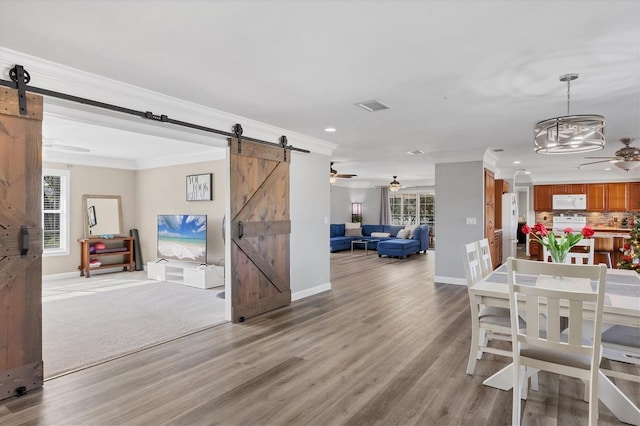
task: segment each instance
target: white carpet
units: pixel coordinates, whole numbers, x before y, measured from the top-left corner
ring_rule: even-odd
[[[216,297],[224,287],[205,290],[172,283],[147,280],[144,272],[126,272],[67,280],[43,280],[43,354],[45,379],[64,372],[84,367],[162,342],[176,338],[204,328],[224,322],[224,300]]]

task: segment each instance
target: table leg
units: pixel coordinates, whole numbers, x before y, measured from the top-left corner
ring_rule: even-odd
[[[640,410],[618,387],[603,373],[599,371],[598,396],[600,401],[620,420],[627,423],[640,426]],[[510,364],[486,379],[482,384],[507,391],[512,389],[513,379],[513,364]],[[535,374],[535,370],[531,369],[531,374]]]
[[[620,390],[602,371],[599,372],[598,393],[599,400],[620,420],[627,423],[635,425],[640,425],[640,409],[623,393]]]

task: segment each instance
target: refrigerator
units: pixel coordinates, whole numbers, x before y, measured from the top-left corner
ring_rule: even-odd
[[[518,209],[517,193],[506,193],[502,195],[502,263],[505,263],[509,256],[516,257],[517,255],[517,249]]]

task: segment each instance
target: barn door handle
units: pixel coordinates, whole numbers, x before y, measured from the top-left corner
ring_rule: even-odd
[[[26,256],[28,252],[29,246],[29,235],[28,231],[27,226],[23,225],[20,227],[21,241],[21,250],[20,255],[22,256]]]
[[[238,239],[242,239],[242,238],[244,234],[244,225],[243,223],[239,221],[238,224]]]

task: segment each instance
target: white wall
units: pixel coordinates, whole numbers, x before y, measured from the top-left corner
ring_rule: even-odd
[[[315,153],[305,154],[293,152],[290,167],[290,211],[291,225],[290,248],[290,277],[292,296],[293,300],[330,289],[329,217],[330,213],[329,183],[327,176],[327,163],[331,160],[329,156]]]
[[[379,211],[380,207],[380,188],[355,188],[333,185],[331,187],[331,223],[340,223],[351,222],[351,204],[357,202],[363,204],[362,224],[379,224],[380,215]]]
[[[436,209],[435,220],[438,228],[437,232],[438,236],[435,265],[435,282],[449,283],[466,285],[465,273],[462,264],[461,245],[483,238],[484,232],[484,169],[482,161],[436,164],[435,169],[436,193]],[[466,218],[475,218],[476,225],[466,225]]]

